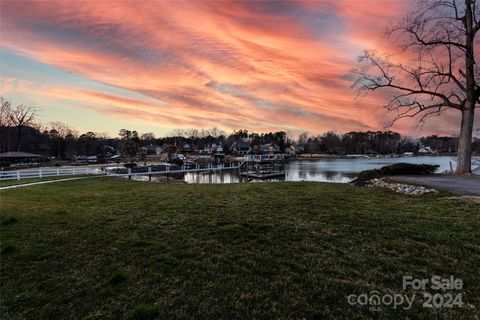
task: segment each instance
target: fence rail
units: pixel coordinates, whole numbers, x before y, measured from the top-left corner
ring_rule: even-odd
[[[101,174],[105,174],[101,170],[90,168],[46,168],[44,169],[31,169],[12,171],[0,171],[0,181],[7,180],[19,180],[29,178],[39,178],[59,176],[84,175]]]

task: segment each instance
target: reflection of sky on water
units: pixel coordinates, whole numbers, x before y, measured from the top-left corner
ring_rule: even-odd
[[[325,182],[346,183],[353,179],[358,173],[364,170],[379,168],[389,164],[402,162],[406,163],[423,164],[435,164],[440,166],[437,172],[450,171],[450,161],[454,171],[456,166],[455,157],[451,156],[421,156],[417,157],[387,158],[353,159],[339,159],[305,160],[293,161],[286,164],[286,181],[318,181]],[[185,176],[185,181],[189,183],[231,183],[246,182],[244,178],[240,178],[237,171],[227,171],[220,173],[200,173],[198,174],[190,173]]]

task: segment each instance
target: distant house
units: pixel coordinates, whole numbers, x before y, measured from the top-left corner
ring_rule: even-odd
[[[267,144],[263,144],[260,146],[262,151],[262,153],[270,153],[268,154],[278,153],[280,152],[280,148],[278,145],[271,143]]]
[[[192,147],[191,145],[187,143],[183,143],[181,146],[180,151],[185,152],[192,152]]]
[[[203,152],[206,154],[222,154],[223,152],[223,148],[221,145],[221,144],[213,144],[206,146],[203,150]]]
[[[111,156],[117,154],[117,153],[116,149],[112,146],[107,145],[103,145],[102,147],[102,151],[105,156]]]
[[[109,161],[115,162],[119,163],[122,159],[122,156],[118,154],[114,155],[109,158]]]
[[[252,148],[251,147],[247,142],[240,140],[238,140],[232,144],[230,149],[234,154],[239,155],[245,155],[251,152]]]
[[[152,145],[145,146],[141,148],[146,152],[147,155],[160,155],[163,149],[161,146],[150,144]]]
[[[430,148],[432,147],[427,146],[425,147],[420,147],[418,151],[418,153],[425,154],[434,153],[434,151]]]
[[[303,153],[305,150],[305,146],[303,145],[296,145],[295,148],[296,152],[299,153]]]
[[[217,154],[223,154],[223,148],[221,144],[217,145],[213,145],[216,147],[213,150],[214,153]]]
[[[206,154],[212,154],[214,151],[216,147],[216,144],[212,144],[210,145],[206,145],[203,149],[199,150],[199,153]]]
[[[98,161],[98,160],[97,156],[78,156],[75,158],[75,162],[80,163],[97,163]]]
[[[294,155],[296,154],[296,150],[295,146],[292,145],[285,148],[285,153],[287,154]]]

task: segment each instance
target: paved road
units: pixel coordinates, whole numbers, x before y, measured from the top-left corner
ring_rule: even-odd
[[[464,176],[433,175],[429,176],[395,176],[390,179],[400,182],[428,186],[440,190],[447,191],[458,194],[463,195],[475,195],[480,196],[480,175]]]

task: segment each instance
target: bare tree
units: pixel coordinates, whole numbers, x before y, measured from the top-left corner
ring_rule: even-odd
[[[397,62],[390,56],[378,54],[374,51],[366,51],[359,59],[361,66],[353,71],[356,77],[354,86],[364,93],[382,90],[391,96],[384,108],[393,115],[387,127],[391,126],[396,121],[403,118],[416,118],[422,123],[432,116],[442,114],[445,110],[452,109],[461,113],[461,119],[458,151],[457,174],[471,173],[472,136],[475,108],[479,107],[480,89],[478,82],[480,69],[475,62],[474,48],[477,43],[476,36],[480,28],[480,11],[474,0],[437,0],[419,2],[416,10],[410,13],[397,25],[386,31],[389,36],[396,35],[408,63]]]
[[[104,140],[106,140],[110,139],[110,134],[108,132],[104,131],[102,132],[95,132],[95,134],[96,138]]]
[[[151,143],[155,140],[155,136],[154,133],[150,132],[146,133],[141,134],[141,135],[140,139],[145,141],[149,141],[147,142]]]
[[[216,127],[212,127],[214,128],[207,129],[208,133],[208,135],[213,136],[211,137],[217,138],[223,135],[224,136],[226,136],[226,132]]]
[[[170,136],[175,137],[184,137],[186,134],[184,129],[180,129],[176,128],[178,129],[173,129],[170,135]]]
[[[8,143],[9,137],[8,137],[10,130],[7,128],[11,126],[10,113],[11,115],[11,108],[12,108],[10,103],[7,99],[2,96],[3,97],[0,97],[1,106],[0,111],[0,148],[1,152],[9,151],[8,150]]]
[[[1,96],[0,99],[1,104],[0,113],[0,126],[5,127],[10,125],[11,123],[10,118],[11,108],[11,103],[5,97]]]
[[[300,134],[298,139],[298,143],[301,145],[303,145],[307,144],[308,140],[309,133],[308,132],[304,132]]]
[[[192,139],[198,138],[199,134],[199,133],[198,129],[194,128],[187,128],[189,129],[185,129],[185,134],[187,138],[194,138]]]
[[[10,121],[10,125],[17,127],[17,141],[16,145],[17,151],[20,151],[22,134],[22,129],[26,126],[33,124],[38,111],[36,107],[29,106],[21,104],[16,106],[10,106],[8,113],[8,117]],[[3,100],[2,103],[3,106]]]
[[[68,125],[64,123],[60,122],[51,122],[48,124],[49,130],[49,134],[52,140],[56,141],[57,159],[62,159],[62,149],[65,149],[67,140],[77,139],[78,135],[78,131],[72,128]]]

